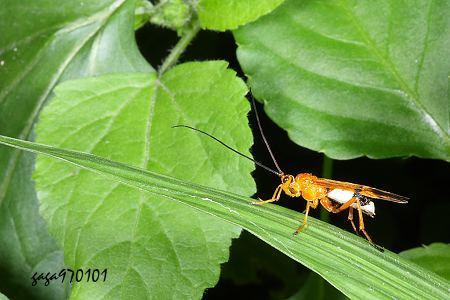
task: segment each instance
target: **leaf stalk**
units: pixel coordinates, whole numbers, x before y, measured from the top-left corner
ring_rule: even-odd
[[[192,21],[188,28],[184,30],[182,36],[175,46],[170,52],[159,69],[158,73],[160,78],[168,69],[175,65],[181,55],[200,30],[200,25],[198,19]]]

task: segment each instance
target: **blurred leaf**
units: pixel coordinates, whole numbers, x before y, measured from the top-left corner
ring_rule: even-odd
[[[425,299],[442,299],[447,297],[450,286],[449,281],[412,263],[389,251],[381,252],[377,250],[360,237],[342,230],[327,223],[310,218],[309,227],[299,236],[292,235],[303,215],[280,206],[270,204],[259,207],[250,205],[252,199],[228,192],[183,181],[167,176],[126,165],[86,153],[61,149],[2,136],[0,136],[0,143],[14,147],[47,155],[64,161],[105,176],[112,181],[117,181],[147,192],[151,195],[161,197],[188,205],[242,227],[287,255],[300,262],[320,275],[350,298],[379,299],[391,298],[408,299],[414,298]],[[146,254],[145,259],[149,258]]]
[[[0,13],[0,27],[2,31],[0,42],[0,133],[32,140],[32,127],[40,111],[50,96],[53,88],[58,82],[71,78],[117,71],[146,71],[150,69],[137,50],[134,39],[133,25],[134,0],[67,1],[63,3],[47,0],[38,0],[25,3],[13,0],[2,1]],[[38,206],[31,177],[34,156],[0,147],[0,268],[1,272],[0,290],[11,298],[62,299],[67,292],[63,285],[38,286],[32,287],[29,279],[36,270],[44,272],[59,271],[63,266],[62,253],[48,234],[44,223],[38,213]]]
[[[8,300],[8,298],[4,295],[0,293],[0,300]]]
[[[244,96],[247,92],[246,86],[223,61],[197,63],[187,63],[174,67],[157,80],[155,74],[117,74],[66,82],[55,89],[56,96],[43,111],[37,129],[38,141],[64,148],[73,148],[194,182],[202,183],[247,195],[255,194],[254,182],[250,174],[253,166],[196,133],[181,129],[171,129],[173,125],[186,124],[207,130],[224,139],[235,148],[247,150],[252,145],[252,134],[247,124],[248,102]],[[239,236],[240,229],[211,216],[167,200],[163,196],[149,195],[63,163],[44,157],[38,157],[35,176],[43,215],[53,236],[63,245],[66,264],[72,268],[108,268],[110,275],[106,284],[78,283],[72,286],[72,299],[101,298],[117,298],[121,295],[137,299],[149,298],[200,298],[205,288],[214,286],[219,278],[221,263],[227,261],[231,238]]]
[[[180,29],[186,25],[189,21],[191,17],[191,8],[188,3],[183,0],[161,0],[155,8],[153,14],[150,19],[151,22],[157,25],[163,26],[174,29]]]
[[[306,300],[313,299],[317,300],[326,299],[328,300],[347,299],[345,296],[315,273],[311,273],[306,280],[299,291],[295,294],[288,298],[288,300]]]
[[[218,0],[200,0],[197,9],[202,28],[221,31],[235,29],[239,26],[256,20],[261,16],[269,13],[281,4],[285,0],[230,0],[226,1]]]
[[[171,29],[176,30],[179,35],[182,35],[184,30],[192,20],[194,12],[194,1],[178,0],[160,0],[153,4],[148,0],[136,0],[138,1],[135,13],[135,29],[137,29],[144,25],[145,23],[150,22],[153,24]]]
[[[401,256],[447,279],[450,280],[450,244],[438,243],[434,243],[427,246],[420,247],[407,250],[400,253]]]
[[[154,11],[154,5],[148,0],[137,0],[135,11],[135,15],[134,28],[136,30],[146,24],[149,20]]]
[[[321,152],[332,158],[347,159],[365,155],[375,158],[413,155],[450,161],[449,103],[447,96],[448,85],[447,80],[450,64],[450,2],[425,0],[407,1],[386,0],[382,1],[301,1],[289,0],[274,12],[236,31],[235,35],[238,45],[238,58],[256,97],[265,103],[265,111],[276,123],[287,131],[291,139],[300,145]]]

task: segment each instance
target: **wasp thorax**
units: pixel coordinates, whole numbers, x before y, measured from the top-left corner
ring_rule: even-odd
[[[305,200],[312,201],[318,199],[322,196],[323,192],[323,188],[315,184],[315,179],[316,181],[317,177],[309,173],[300,173],[295,177],[295,181],[299,184],[299,188],[301,192],[303,197]]]
[[[314,178],[318,178],[317,177],[309,173],[300,173],[295,177],[295,181],[299,184],[301,189],[303,189],[307,188],[313,184],[314,180]]]

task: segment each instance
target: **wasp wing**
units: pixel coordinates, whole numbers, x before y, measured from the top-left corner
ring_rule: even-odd
[[[362,195],[371,198],[384,200],[399,203],[408,203],[409,198],[389,192],[367,186],[351,183],[322,178],[318,178],[314,180],[314,184],[328,188],[335,188],[347,190],[358,191]]]
[[[409,198],[396,194],[378,189],[370,187],[364,186],[361,192],[360,193],[365,196],[372,198],[374,198],[393,202],[400,203],[408,203]]]

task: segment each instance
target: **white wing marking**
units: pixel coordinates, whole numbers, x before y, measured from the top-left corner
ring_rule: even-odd
[[[354,193],[353,191],[344,190],[340,189],[333,189],[327,194],[328,198],[329,198],[341,204],[342,204],[348,201],[353,197]]]
[[[332,200],[341,204],[343,204],[348,201],[353,197],[354,193],[354,192],[346,190],[340,189],[332,189],[327,195],[328,198]],[[372,217],[376,216],[375,215],[375,207],[374,203],[371,201],[365,205],[361,206],[363,212]],[[357,209],[357,204],[355,203],[350,206]]]

